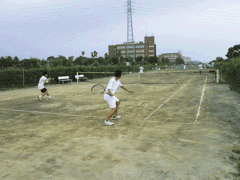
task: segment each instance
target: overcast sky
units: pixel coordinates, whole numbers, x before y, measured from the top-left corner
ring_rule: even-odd
[[[21,60],[25,58],[36,57],[40,59],[46,59],[50,56],[58,57],[60,55],[67,57],[71,56],[78,57],[85,50],[85,57],[91,57],[91,52],[97,51],[99,56],[104,56],[108,51],[108,45],[115,44],[121,44],[127,41],[127,0],[24,0],[0,0],[0,56],[16,56]],[[240,43],[240,0],[134,0],[132,3],[132,10],[133,32],[135,42],[144,41],[144,36],[155,36],[157,54],[177,52],[181,49],[183,56],[189,57],[193,60],[204,62],[209,62],[219,57],[225,58],[228,48]]]

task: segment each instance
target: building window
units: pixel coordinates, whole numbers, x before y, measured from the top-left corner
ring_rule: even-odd
[[[154,48],[154,45],[150,45],[149,48]]]
[[[117,46],[117,49],[125,49],[125,46]]]
[[[154,50],[149,50],[149,52],[154,52]]]
[[[137,50],[135,51],[137,52],[144,52],[144,49],[139,49]]]
[[[134,51],[130,50],[128,51],[126,52],[128,53],[134,53]]]
[[[136,48],[144,48],[144,45],[136,45]]]

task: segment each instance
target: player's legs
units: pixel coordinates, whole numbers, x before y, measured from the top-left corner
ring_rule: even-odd
[[[116,116],[117,114],[118,109],[120,104],[120,101],[117,101],[116,104],[116,109],[113,115]]]
[[[112,109],[108,115],[106,119],[107,122],[117,110],[117,108],[112,108]]]
[[[104,100],[106,100],[108,102],[109,106],[111,109],[111,110],[107,116],[106,120],[104,121],[104,125],[112,125],[115,124],[109,121],[109,120],[117,110],[119,106],[120,103],[118,99],[114,96],[111,97],[107,95],[104,95]]]
[[[48,92],[47,90],[45,94],[47,94],[47,95],[50,99],[51,97]]]
[[[49,98],[51,98],[49,94],[47,89],[45,88],[40,90],[42,94],[37,98],[41,101],[41,98],[47,94]]]

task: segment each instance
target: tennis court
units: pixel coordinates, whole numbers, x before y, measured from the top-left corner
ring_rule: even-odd
[[[85,179],[201,179],[231,179],[239,177],[236,165],[228,156],[233,155],[232,149],[240,148],[239,136],[240,102],[240,95],[228,90],[227,84],[216,84],[216,74],[206,71],[201,74],[197,71],[170,71],[150,71],[141,76],[137,73],[124,73],[121,80],[123,85],[135,93],[130,94],[119,88],[115,94],[121,102],[119,112],[122,118],[118,120],[110,120],[116,124],[112,126],[103,126],[103,122],[110,110],[102,95],[93,95],[90,90],[94,84],[100,83],[106,86],[110,77],[104,77],[85,82],[60,84],[54,85],[45,85],[53,99],[49,100],[44,96],[41,103],[37,98],[39,91],[37,87],[25,89],[19,89],[0,92],[1,113],[0,120],[0,137],[1,141],[0,152],[0,174],[1,179]]]

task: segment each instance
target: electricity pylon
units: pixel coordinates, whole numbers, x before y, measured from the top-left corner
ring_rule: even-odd
[[[135,48],[133,36],[133,30],[132,19],[132,15],[131,0],[127,0],[127,57],[129,57],[129,54],[132,54],[131,52],[134,51],[133,52],[133,58],[135,62]],[[130,50],[131,48],[131,51]]]

